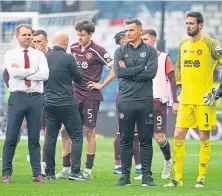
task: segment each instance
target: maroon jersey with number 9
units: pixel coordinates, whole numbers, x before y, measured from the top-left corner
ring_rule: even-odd
[[[92,41],[90,45],[87,48],[83,49],[82,48],[79,44],[80,43],[75,43],[71,45],[71,52],[74,56],[75,58],[81,73],[83,80],[82,85],[80,86],[74,83],[74,91],[77,101],[80,102],[80,101],[90,99],[103,101],[103,97],[101,91],[96,89],[90,90],[87,87],[87,82],[92,81],[97,83],[100,81],[103,69],[103,66],[106,65],[110,66],[112,61],[112,60],[106,50],[102,47],[96,44]]]

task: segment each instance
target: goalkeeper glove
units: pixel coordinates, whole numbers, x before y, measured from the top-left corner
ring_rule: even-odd
[[[180,100],[182,89],[182,85],[180,84],[176,86],[177,99],[179,103],[180,101]]]
[[[219,99],[222,95],[222,83],[219,88],[217,90],[213,88],[211,93],[204,94],[204,102],[208,105],[210,106],[214,104],[218,98]]]

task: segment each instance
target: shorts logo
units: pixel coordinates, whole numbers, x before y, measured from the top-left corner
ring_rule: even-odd
[[[198,55],[201,55],[203,51],[200,49],[198,49],[197,52]]]
[[[109,58],[109,54],[107,53],[105,53],[104,56],[105,60],[107,58]]]
[[[151,119],[147,120],[146,119],[146,124],[153,124],[153,120]]]
[[[87,59],[91,59],[92,57],[92,53],[87,53],[86,56]]]
[[[119,116],[120,119],[123,119],[124,118],[124,114],[122,113],[120,113]]]
[[[141,52],[140,55],[140,57],[144,58],[146,56],[146,52]]]

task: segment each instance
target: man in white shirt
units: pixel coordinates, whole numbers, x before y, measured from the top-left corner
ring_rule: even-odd
[[[40,156],[40,145],[39,141],[41,125],[41,119],[42,109],[44,102],[44,97],[42,96],[43,90],[43,81],[48,79],[49,73],[47,59],[43,53],[30,47],[32,40],[32,29],[30,25],[26,24],[21,24],[16,27],[16,38],[18,43],[17,47],[5,53],[5,66],[9,74],[9,88],[10,94],[8,102],[8,120],[6,138],[3,149],[3,162],[2,167],[3,183],[11,183],[12,167],[12,162],[16,148],[16,144],[22,122],[25,116],[27,122],[28,134],[28,145],[33,175],[33,182],[46,182],[41,175]]]

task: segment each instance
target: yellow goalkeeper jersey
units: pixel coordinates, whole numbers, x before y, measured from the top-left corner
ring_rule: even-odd
[[[182,84],[182,91],[180,101],[181,104],[202,105],[206,105],[203,99],[203,95],[212,91],[213,85],[213,77],[214,71],[218,61],[222,64],[222,49],[217,41],[211,38],[206,36],[202,36],[200,40],[196,42],[194,42],[190,39],[183,40],[180,44],[179,47],[176,66],[175,72],[176,74],[176,80],[177,84]]]

